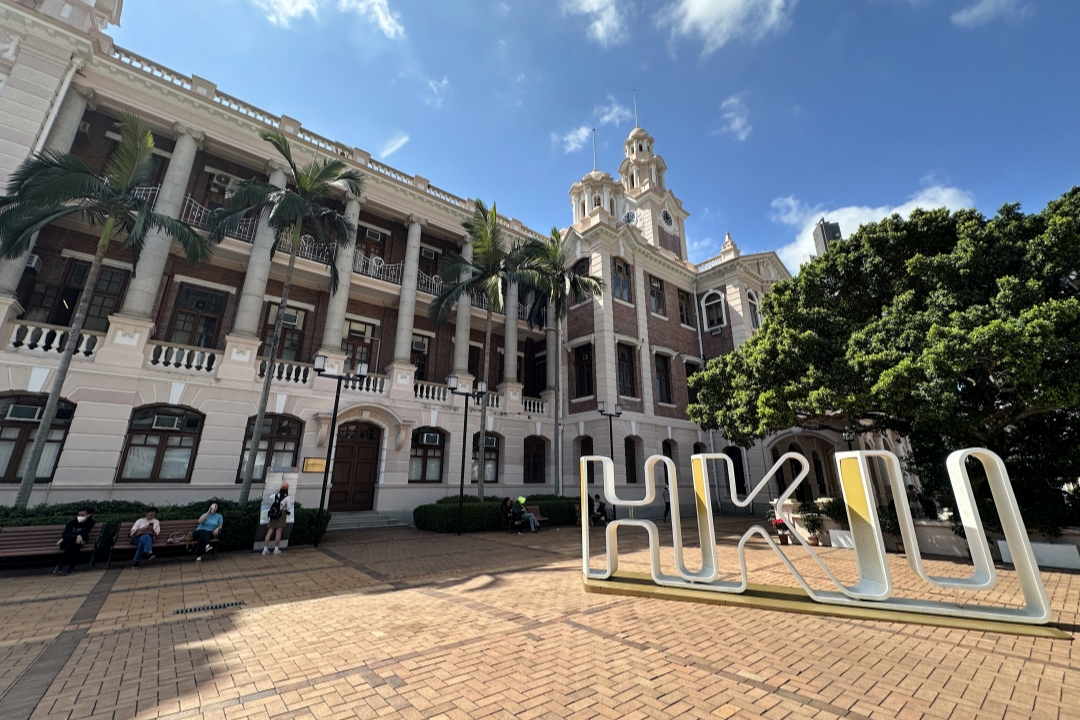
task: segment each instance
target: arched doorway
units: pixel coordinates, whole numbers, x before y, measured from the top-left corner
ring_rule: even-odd
[[[374,505],[374,491],[378,478],[379,458],[383,431],[376,425],[360,422],[348,422],[338,427],[333,469],[333,484],[329,493],[328,510],[333,511],[357,511],[372,510]]]

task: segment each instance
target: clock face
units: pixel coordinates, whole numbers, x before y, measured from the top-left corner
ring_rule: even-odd
[[[673,224],[673,219],[670,213],[666,209],[662,213],[661,217],[664,223],[670,228]]]
[[[623,218],[623,222],[631,225],[635,223],[636,219],[636,215],[634,211],[628,211]]]

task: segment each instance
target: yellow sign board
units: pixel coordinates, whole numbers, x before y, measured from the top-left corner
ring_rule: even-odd
[[[325,472],[326,466],[326,462],[325,458],[306,457],[303,462],[303,472]]]

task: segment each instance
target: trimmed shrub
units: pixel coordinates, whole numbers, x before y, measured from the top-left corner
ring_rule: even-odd
[[[459,502],[459,495],[454,495],[441,498],[436,501],[436,504],[451,504],[456,506]],[[462,502],[465,503],[476,503],[480,502],[478,496],[474,495],[464,495]],[[488,496],[484,498],[484,502],[501,502],[503,498],[500,496]]]
[[[414,510],[413,517],[414,525],[421,530],[446,533],[457,533],[457,497],[455,496],[452,503],[440,501],[436,503],[418,506]],[[498,502],[487,502],[481,503],[474,498],[471,503],[467,495],[462,506],[462,532],[471,532],[499,530],[501,526],[501,515]],[[576,516],[573,498],[559,498],[552,500],[537,500],[539,496],[527,497],[527,505],[538,505],[543,516],[547,517],[551,526],[574,524]]]

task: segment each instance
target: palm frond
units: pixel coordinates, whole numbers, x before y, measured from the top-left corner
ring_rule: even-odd
[[[317,192],[323,193],[328,190],[332,183],[344,172],[347,167],[343,161],[335,158],[318,158],[300,170],[308,187],[304,189],[313,194]]]
[[[277,151],[282,155],[291,168],[294,178],[298,178],[298,171],[292,156],[290,144],[284,134],[278,130],[271,130],[269,131],[263,131],[259,133],[260,138],[274,146]]]
[[[237,181],[229,198],[229,207],[235,209],[248,209],[262,206],[274,202],[276,194],[284,192],[282,189],[268,183],[253,179]]]
[[[183,249],[190,264],[204,263],[210,260],[212,254],[215,241],[196,232],[185,223],[159,213],[151,212],[148,218],[151,225],[155,228],[163,231],[178,241]]]
[[[428,311],[429,318],[437,325],[444,325],[450,318],[454,307],[462,295],[470,289],[470,282],[467,280],[458,282],[444,284],[442,291],[433,298]]]
[[[105,194],[105,184],[84,161],[74,155],[47,151],[23,162],[10,177],[8,185],[9,196],[0,201],[19,201],[40,203],[45,205],[70,201]]]
[[[347,191],[353,195],[358,197],[362,194],[364,182],[364,177],[362,173],[356,169],[348,168],[344,172],[340,173],[335,182],[344,184]]]
[[[208,234],[209,241],[213,244],[218,244],[227,236],[231,236],[236,234],[240,226],[256,208],[261,206],[254,208],[241,207],[235,208],[219,208],[214,211],[210,219]]]
[[[31,241],[36,233],[53,222],[68,216],[84,212],[82,207],[75,205],[62,205],[49,208],[34,208],[32,212],[26,212],[26,207],[10,206],[4,210],[10,212],[10,218],[0,213],[0,256],[6,259],[18,258],[29,250]]]
[[[141,119],[134,115],[124,113],[119,124],[121,138],[105,167],[104,174],[106,180],[119,190],[128,191],[145,182],[152,169],[154,142],[152,132]]]
[[[269,225],[278,232],[284,228],[291,228],[296,221],[305,219],[311,216],[309,203],[299,195],[294,192],[283,192],[276,202],[269,216]]]

